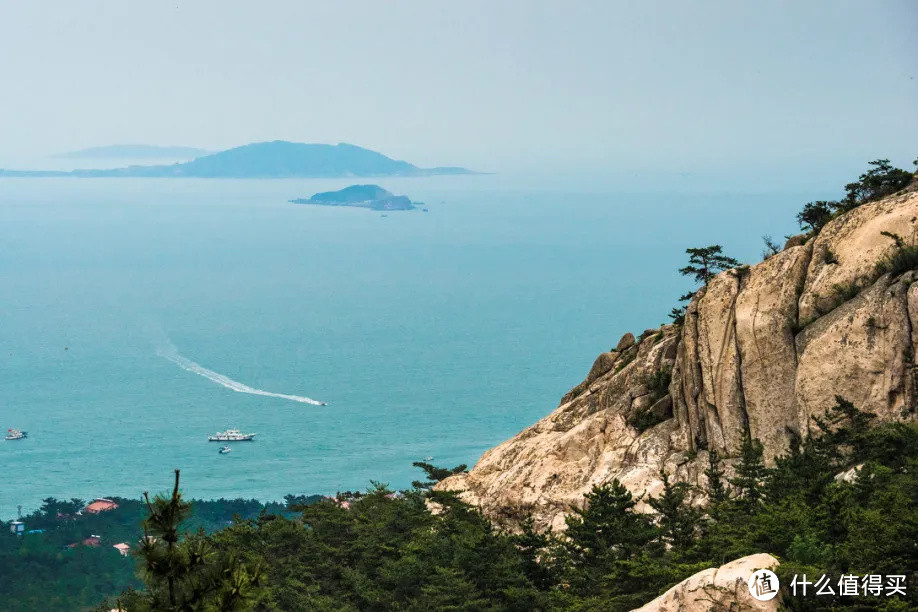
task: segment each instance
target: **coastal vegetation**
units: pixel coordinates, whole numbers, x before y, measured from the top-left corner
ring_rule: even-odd
[[[646,603],[675,583],[699,571],[751,553],[767,552],[782,560],[777,572],[784,585],[796,574],[810,577],[873,574],[904,575],[909,585],[918,579],[918,558],[912,549],[918,538],[918,427],[914,423],[880,422],[839,396],[832,411],[812,423],[818,434],[799,441],[771,467],[764,465],[762,444],[747,435],[732,470],[725,470],[722,459],[712,452],[703,491],[661,473],[663,491],[645,500],[655,511],[652,515],[636,511],[640,501],[616,480],[595,486],[567,517],[565,533],[538,533],[528,520],[517,533],[502,531],[453,493],[419,488],[395,492],[376,482],[364,493],[354,493],[288,508],[296,514],[263,512],[209,535],[186,536],[176,545],[202,551],[196,570],[180,564],[184,581],[201,589],[203,609],[326,610],[628,610]],[[906,610],[918,605],[918,592],[909,589],[904,596],[818,596],[787,598],[785,605],[794,610]],[[119,601],[127,609],[181,609],[167,605],[150,607],[173,568],[141,552],[139,561],[147,590],[129,591]],[[159,524],[175,493],[150,511],[147,523]],[[236,608],[225,603],[230,583],[237,586]],[[425,466],[429,476],[442,477],[455,471]],[[217,567],[223,582],[215,586],[212,578]],[[693,503],[700,495],[708,500],[702,507]],[[184,512],[165,513],[177,522]]]
[[[818,234],[827,223],[838,216],[866,203],[878,200],[908,187],[914,179],[914,173],[892,166],[889,159],[878,159],[868,163],[868,170],[861,174],[856,181],[846,184],[844,188],[845,196],[837,201],[818,200],[807,203],[796,217],[801,228],[813,235]],[[918,168],[918,158],[913,162]]]
[[[263,505],[248,499],[185,503],[178,489],[148,501],[117,499],[118,509],[79,516],[69,514],[83,502],[50,500],[23,521],[44,532],[15,536],[5,527],[0,538],[0,591],[7,610],[93,610],[107,595],[106,610],[118,604],[125,610],[232,609],[293,610],[624,610],[639,606],[693,573],[750,553],[767,552],[782,560],[777,572],[784,585],[796,574],[810,577],[877,574],[905,575],[910,586],[918,579],[918,558],[913,549],[918,537],[918,424],[881,422],[839,397],[835,407],[812,425],[819,434],[796,442],[772,467],[765,467],[761,445],[747,436],[734,467],[729,470],[717,453],[709,453],[704,490],[662,476],[663,491],[647,500],[655,514],[637,512],[638,499],[615,480],[594,487],[567,518],[566,532],[537,532],[529,520],[516,532],[503,531],[451,492],[431,491],[426,481],[399,493],[377,482],[365,492],[349,492],[330,498],[288,496],[286,504]],[[910,588],[903,597],[819,596],[788,598],[785,605],[794,610],[907,610],[918,606],[918,592]],[[461,471],[423,465],[430,481]],[[132,557],[122,557],[110,546],[118,541],[131,544]],[[101,534],[104,546],[67,546]],[[702,507],[693,502],[701,496],[708,500]]]

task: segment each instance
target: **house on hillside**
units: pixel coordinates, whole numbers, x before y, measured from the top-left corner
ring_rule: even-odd
[[[113,545],[113,548],[117,549],[122,556],[127,556],[131,547],[126,543],[122,543],[124,542]]]
[[[96,498],[89,504],[82,509],[82,512],[84,512],[96,514],[100,512],[113,510],[119,507],[113,500],[102,498]]]
[[[98,547],[101,545],[101,536],[97,535],[91,535],[90,537],[86,538],[79,542],[73,542],[66,547],[72,549],[79,546]]]

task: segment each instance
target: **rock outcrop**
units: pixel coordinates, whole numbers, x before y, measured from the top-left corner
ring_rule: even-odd
[[[634,612],[697,612],[715,610],[775,611],[779,609],[780,595],[768,601],[757,601],[749,592],[748,579],[752,573],[759,569],[772,569],[778,565],[777,559],[767,554],[755,554],[735,560],[720,567],[703,570],[680,582],[652,601],[638,609]]]
[[[508,524],[530,512],[540,527],[564,528],[563,516],[593,486],[616,477],[636,495],[655,495],[661,486],[660,471],[701,486],[709,449],[729,458],[736,455],[745,432],[762,441],[768,462],[785,451],[792,437],[808,435],[812,416],[822,415],[840,395],[885,419],[916,418],[915,354],[918,349],[918,271],[880,274],[878,264],[898,249],[886,232],[918,245],[918,192],[908,192],[863,205],[827,224],[816,237],[798,242],[757,265],[726,271],[713,278],[688,304],[684,323],[645,331],[638,339],[627,333],[612,351],[599,355],[585,380],[566,394],[555,411],[509,440],[485,453],[470,473],[454,475],[437,487],[456,490],[487,514]]]

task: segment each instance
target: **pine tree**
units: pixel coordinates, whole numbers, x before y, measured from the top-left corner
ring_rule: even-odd
[[[724,502],[729,496],[723,481],[724,472],[721,459],[718,452],[712,449],[708,453],[708,466],[704,473],[707,480],[707,484],[706,491],[711,502],[716,503]]]
[[[426,462],[413,462],[412,465],[423,470],[429,480],[425,481],[413,481],[411,485],[418,489],[428,490],[441,481],[450,476],[468,471],[466,464],[461,464],[451,469],[438,467]]]
[[[748,430],[744,434],[741,447],[740,460],[736,466],[736,476],[728,480],[736,489],[738,498],[748,509],[756,506],[762,501],[764,488],[763,484],[767,471],[763,462],[764,449],[762,443],[757,439],[752,439]]]
[[[590,493],[585,494],[585,507],[576,509],[566,517],[567,530],[563,547],[568,566],[568,578],[573,587],[584,593],[597,592],[604,578],[613,573],[616,564],[631,559],[653,539],[653,528],[647,516],[633,511],[637,502],[626,488],[616,479],[610,483],[594,486]]]
[[[119,603],[119,608],[143,611],[216,610],[224,611],[249,609],[260,580],[260,572],[244,565],[234,555],[217,551],[202,533],[182,538],[181,525],[191,514],[191,504],[183,500],[179,487],[180,471],[175,469],[175,482],[171,496],[156,495],[152,500],[145,491],[144,498],[149,514],[143,523],[144,537],[140,542],[141,574],[147,588],[143,591],[128,593]]]
[[[707,284],[718,272],[736,267],[740,265],[739,261],[733,258],[722,254],[722,247],[718,245],[711,245],[703,248],[689,248],[685,250],[689,257],[689,265],[682,268],[678,271],[683,275],[694,277],[696,281]]]
[[[526,575],[535,587],[543,590],[547,589],[554,584],[552,573],[553,567],[545,558],[553,539],[551,529],[544,533],[539,533],[536,529],[531,513],[522,521],[520,533],[511,535],[510,539],[516,546],[523,560],[523,568]]]
[[[662,540],[676,549],[684,550],[692,545],[701,514],[700,510],[690,505],[689,500],[690,487],[686,482],[680,482],[672,483],[665,471],[661,470],[660,477],[663,483],[663,492],[660,497],[649,499],[648,503],[658,514],[658,524]]]
[[[818,233],[832,218],[833,210],[838,206],[838,202],[820,201],[814,201],[806,204],[801,212],[796,215],[797,221],[802,229]]]

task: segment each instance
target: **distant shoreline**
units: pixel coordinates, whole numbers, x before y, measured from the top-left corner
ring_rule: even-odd
[[[442,166],[422,168],[408,162],[393,159],[375,151],[344,143],[335,145],[298,143],[282,141],[249,144],[219,152],[200,156],[189,161],[157,165],[132,165],[120,168],[60,170],[22,170],[0,169],[0,178],[268,178],[321,178],[402,177],[479,174],[459,166]]]

